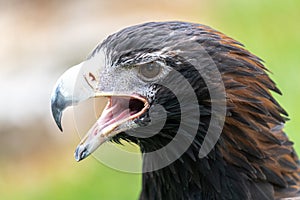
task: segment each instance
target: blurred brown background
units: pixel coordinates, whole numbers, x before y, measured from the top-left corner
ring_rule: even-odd
[[[0,87],[1,94],[0,115],[0,199],[137,199],[140,188],[140,176],[118,172],[102,165],[92,158],[77,164],[73,158],[73,152],[79,140],[75,127],[72,111],[68,111],[63,120],[64,134],[60,134],[50,114],[50,94],[56,80],[67,68],[82,61],[97,44],[110,34],[128,26],[149,21],[158,21],[177,20],[197,22],[211,26],[244,43],[249,50],[265,60],[268,67],[274,74],[272,76],[284,93],[284,97],[276,96],[290,114],[291,122],[287,122],[287,131],[299,150],[300,113],[298,100],[300,96],[299,63],[300,29],[300,3],[295,0],[283,2],[278,0],[272,1],[253,1],[249,2],[234,0],[227,1],[189,0],[153,0],[132,0],[128,1],[114,0],[61,1],[57,0],[48,1],[44,0],[18,0],[6,1],[2,0],[0,4]],[[88,127],[91,122],[81,122]]]

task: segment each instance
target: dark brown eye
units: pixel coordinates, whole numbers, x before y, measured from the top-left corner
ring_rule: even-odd
[[[142,75],[143,78],[147,80],[151,80],[160,74],[161,70],[161,65],[157,64],[159,63],[152,62],[150,63],[143,64],[139,66],[139,74]]]

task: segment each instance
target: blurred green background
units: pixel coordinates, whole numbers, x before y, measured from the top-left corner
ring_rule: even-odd
[[[0,123],[0,199],[122,199],[137,199],[141,188],[141,176],[117,171],[106,166],[91,157],[77,164],[73,157],[73,152],[79,140],[72,115],[69,110],[63,120],[65,129],[64,134],[60,134],[51,117],[49,103],[51,90],[56,80],[63,71],[69,67],[82,61],[94,47],[98,43],[110,34],[131,25],[148,21],[155,21],[178,20],[202,23],[217,29],[241,42],[252,52],[263,59],[266,65],[272,72],[271,76],[283,92],[283,96],[275,95],[278,100],[288,112],[291,120],[287,123],[285,129],[289,136],[295,143],[296,149],[300,153],[300,107],[299,103],[300,95],[300,54],[300,1],[296,0],[283,1],[277,0],[264,1],[256,0],[251,1],[237,0],[217,1],[199,0],[136,0],[124,1],[120,0],[102,1],[92,0],[82,1],[34,0],[6,1],[2,0],[0,4],[0,88],[1,92]]]

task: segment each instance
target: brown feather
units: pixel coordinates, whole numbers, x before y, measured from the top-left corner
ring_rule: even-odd
[[[246,50],[237,42],[219,32],[212,32],[220,37],[220,43],[227,46],[230,50],[226,53],[221,54],[224,60],[233,60],[239,62],[232,62],[237,66],[230,66],[233,70],[221,69],[228,99],[227,103],[230,115],[226,117],[225,125],[223,132],[224,145],[219,147],[223,155],[225,160],[229,163],[239,167],[247,173],[249,177],[268,182],[273,184],[274,188],[275,199],[295,196],[300,190],[300,175],[299,161],[294,151],[292,144],[283,131],[283,125],[286,113],[272,96],[270,90],[274,91],[281,94],[273,82],[266,73],[266,69],[259,58],[255,56]]]

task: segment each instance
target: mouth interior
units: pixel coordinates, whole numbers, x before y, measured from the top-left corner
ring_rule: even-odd
[[[106,136],[108,136],[111,131],[121,124],[126,122],[127,121],[132,120],[138,117],[145,112],[145,111],[148,107],[148,103],[147,100],[141,97],[137,96],[110,96],[106,98],[108,98],[108,102],[101,115],[97,122],[98,127],[94,132],[95,135],[99,133],[100,132]]]
[[[130,98],[129,103],[129,107],[130,113],[135,114],[143,110],[144,106],[144,102],[143,102],[140,100],[134,98]]]

